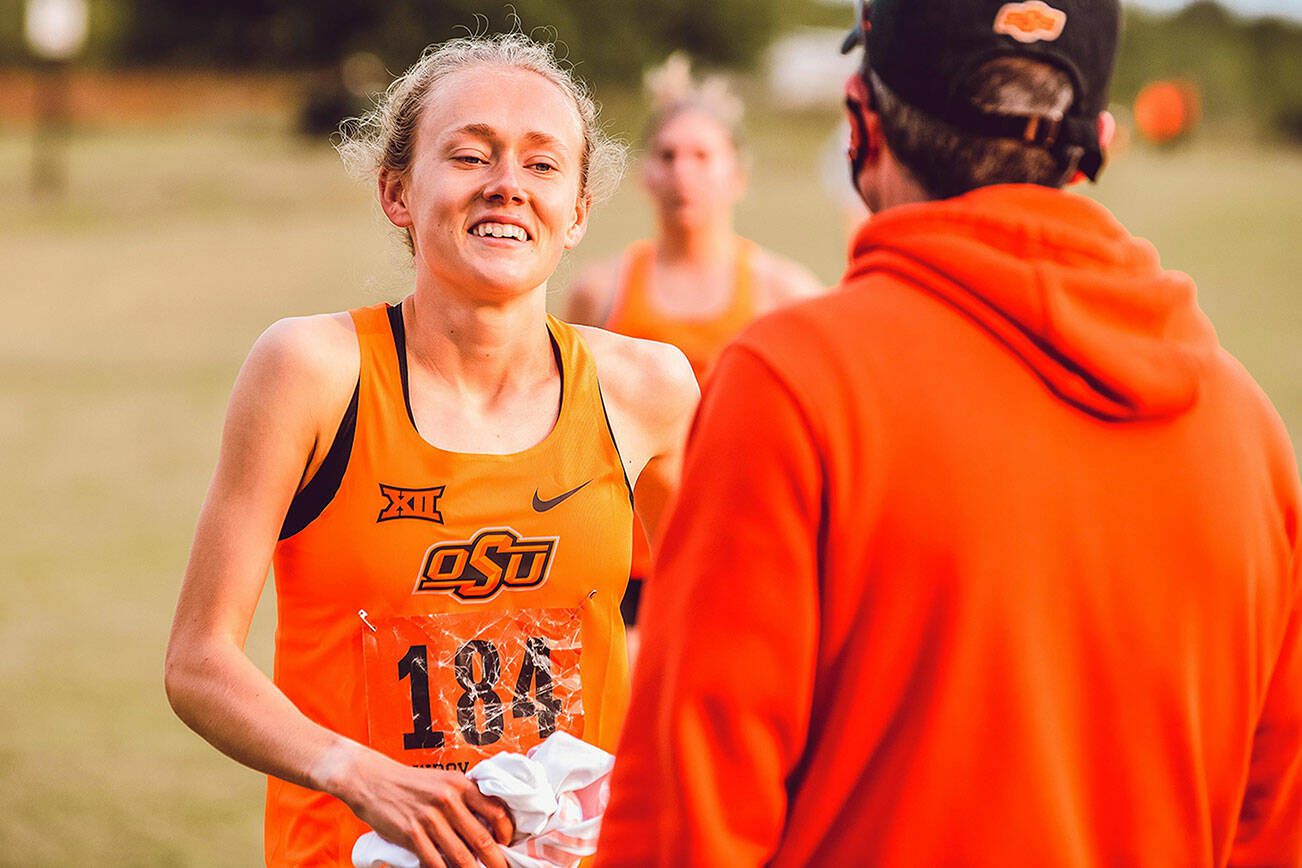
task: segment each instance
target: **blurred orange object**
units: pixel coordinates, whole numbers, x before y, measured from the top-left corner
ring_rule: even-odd
[[[1201,113],[1201,101],[1197,87],[1190,81],[1174,79],[1153,82],[1145,86],[1137,95],[1134,106],[1134,117],[1137,130],[1145,140],[1158,144],[1172,142],[1189,134],[1199,121]]]

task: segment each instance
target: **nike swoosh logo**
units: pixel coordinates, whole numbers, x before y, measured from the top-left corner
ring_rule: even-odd
[[[532,501],[532,506],[535,511],[540,513],[548,511],[555,507],[588,485],[593,480],[588,480],[580,485],[553,498],[545,500],[541,499],[536,490]]]

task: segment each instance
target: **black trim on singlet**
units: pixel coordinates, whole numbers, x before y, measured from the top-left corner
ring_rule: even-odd
[[[599,380],[598,382],[598,393],[603,415],[610,438],[615,449],[628,494],[630,506],[635,509],[633,487],[627,474],[627,469],[610,421]]]
[[[557,368],[559,373],[560,383],[560,398],[558,404],[558,410],[557,425],[560,425],[560,414],[564,406],[564,396],[566,384],[566,373],[559,344],[549,328],[548,329],[548,334]]]
[[[409,419],[413,429],[418,431],[411,406],[406,350],[405,326],[402,315],[401,304],[388,306],[387,312],[393,336],[398,360],[400,377],[404,401]],[[557,368],[560,376],[560,399],[558,403],[558,412],[557,425],[560,421],[559,415],[564,406],[565,378],[566,373],[562,358],[561,350],[555,337],[548,327],[548,334]]]
[[[405,327],[403,321],[401,303],[397,305],[389,304],[386,311],[388,316],[395,345],[404,402],[413,430],[416,426],[409,396],[409,381],[406,351]]]
[[[285,540],[304,529],[323,512],[337,492],[347,469],[355,436],[360,389],[360,374],[359,379],[330,447],[322,463],[309,481],[292,499],[279,535],[279,540]]]
[[[620,611],[623,622],[627,626],[636,626],[639,612],[643,586],[643,579],[630,577],[623,597],[620,604]]]
[[[620,604],[621,617],[626,626],[635,626],[638,620],[643,582],[641,578],[631,576]],[[627,474],[627,469],[610,421],[599,380],[597,385],[603,416],[611,442],[615,450],[628,495],[630,507],[634,512],[633,521],[635,525],[632,529],[634,534],[638,533],[636,525],[639,521],[636,512],[632,485]]]

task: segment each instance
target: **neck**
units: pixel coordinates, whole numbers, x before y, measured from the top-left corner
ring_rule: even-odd
[[[471,303],[418,281],[416,291],[402,302],[409,363],[417,365],[448,385],[451,390],[473,400],[474,395],[487,402],[514,384],[530,383],[553,374],[554,359],[546,329],[546,283],[525,295],[500,303]]]
[[[730,260],[734,252],[735,234],[730,217],[705,226],[687,227],[661,220],[657,237],[657,254],[663,261],[705,265]]]
[[[871,212],[876,213],[898,206],[928,201],[932,198],[909,170],[898,161],[884,144],[875,160],[871,161],[860,174],[857,185],[861,196]]]

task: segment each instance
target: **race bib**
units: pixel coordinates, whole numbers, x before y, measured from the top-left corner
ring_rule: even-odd
[[[580,610],[555,608],[375,618],[362,630],[370,747],[411,766],[467,770],[480,760],[503,751],[523,753],[558,730],[582,737],[583,715],[579,662],[581,654]]]

